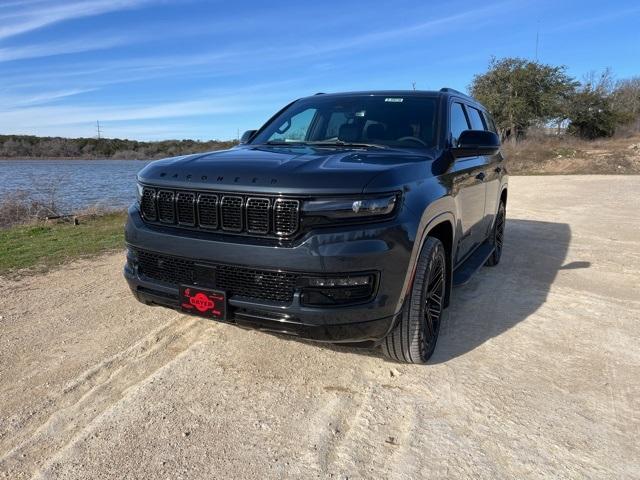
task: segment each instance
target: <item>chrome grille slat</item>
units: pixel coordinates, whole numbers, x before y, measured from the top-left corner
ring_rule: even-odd
[[[211,193],[194,191],[176,190],[144,186],[140,203],[140,211],[144,220],[151,223],[158,222],[188,228],[270,237],[289,237],[298,232],[300,225],[300,200],[281,198],[274,196],[256,196],[248,194],[230,194],[218,192]]]
[[[202,228],[213,229],[217,229],[219,224],[218,215],[218,196],[214,194],[204,194],[202,193],[198,195],[197,209],[198,207],[198,218],[199,224]]]
[[[299,226],[299,216],[300,204],[299,200],[281,199],[280,198],[275,201],[274,208],[274,230],[277,235],[282,236],[288,236],[296,232]]]
[[[243,208],[243,198],[238,196],[226,195],[221,198],[221,226],[223,230],[235,232],[241,232],[243,228],[242,214]]]
[[[195,194],[191,192],[178,192],[176,195],[176,200],[177,220],[180,225],[191,226],[195,226],[196,222],[195,203]]]
[[[266,234],[269,232],[270,222],[270,200],[266,198],[251,197],[247,199],[246,206],[246,228],[249,233]]]
[[[153,221],[157,220],[156,201],[156,194],[155,189],[144,187],[140,207],[143,217],[148,220]]]
[[[158,217],[161,222],[171,224],[175,223],[175,207],[174,200],[175,196],[173,191],[163,190],[159,190],[157,193],[157,201]]]

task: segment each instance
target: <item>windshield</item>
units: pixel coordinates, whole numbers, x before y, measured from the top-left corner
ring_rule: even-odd
[[[318,95],[295,102],[268,124],[251,143],[256,144],[294,144],[298,143],[326,145],[351,145],[418,148],[432,147],[434,143],[436,99],[432,97],[404,96],[328,96]]]

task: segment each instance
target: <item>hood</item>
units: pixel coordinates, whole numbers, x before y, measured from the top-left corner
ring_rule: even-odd
[[[245,192],[293,194],[361,193],[370,181],[386,171],[396,170],[401,165],[415,165],[433,158],[429,151],[419,152],[414,150],[388,149],[373,150],[298,146],[252,146],[248,145],[222,151],[171,158],[150,163],[137,175],[140,182],[180,189],[206,189]]]

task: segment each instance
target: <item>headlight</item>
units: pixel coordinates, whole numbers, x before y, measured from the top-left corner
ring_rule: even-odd
[[[304,216],[317,216],[335,219],[352,219],[372,217],[389,215],[394,211],[399,195],[395,193],[381,195],[356,198],[328,198],[305,201],[302,208]]]

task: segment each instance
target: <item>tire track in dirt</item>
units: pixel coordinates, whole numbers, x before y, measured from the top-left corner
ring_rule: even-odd
[[[368,389],[356,411],[351,414],[345,423],[347,427],[333,444],[328,456],[332,468],[349,477],[370,478],[410,478],[409,471],[412,463],[406,460],[415,456],[409,451],[411,433],[415,426],[416,416],[410,397],[398,407],[398,388],[384,383]],[[353,451],[366,452],[366,455],[353,456]]]
[[[214,324],[176,315],[170,322],[145,336],[132,346],[93,366],[68,383],[56,398],[49,404],[48,409],[52,413],[45,421],[24,426],[19,435],[7,439],[0,447],[0,472],[6,472],[13,478],[26,478],[47,459],[73,441],[74,437],[96,418],[126,395],[127,391],[143,381],[155,372],[172,361],[196,342],[205,330],[215,328]],[[9,450],[4,451],[9,445],[16,445]]]
[[[411,437],[419,427],[415,408],[413,404],[414,394],[395,382],[381,384],[379,379],[361,371],[361,377],[352,376],[348,383],[349,387],[329,386],[324,390],[333,394],[328,398],[324,396],[323,401],[309,421],[310,431],[310,443],[314,448],[305,455],[303,465],[313,465],[323,475],[331,475],[335,478],[411,478],[411,472],[415,470],[415,459],[421,455],[412,448]],[[407,397],[398,404],[400,396]]]

